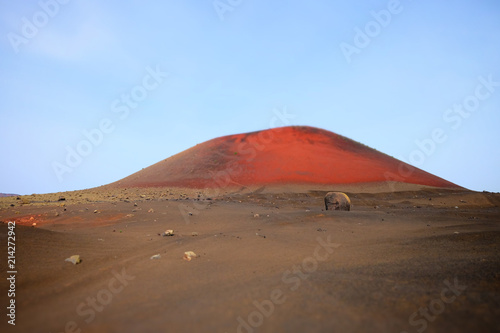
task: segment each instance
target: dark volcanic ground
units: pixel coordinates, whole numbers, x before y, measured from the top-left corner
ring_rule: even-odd
[[[283,194],[266,192],[226,193],[209,199],[201,192],[186,192],[163,189],[141,189],[124,192],[80,192],[2,199],[0,238],[4,246],[0,268],[5,277],[7,270],[7,221],[16,220],[16,327],[8,326],[5,314],[8,286],[4,277],[0,284],[3,319],[0,324],[1,332],[429,332],[500,332],[500,196],[457,190],[429,190],[382,193],[348,193],[353,201],[353,210],[349,212],[323,211],[322,191]],[[82,263],[75,266],[64,259],[75,254],[81,255]],[[184,251],[193,251],[199,256],[189,261],[183,260]],[[175,236],[160,236],[167,229],[174,229]],[[159,253],[160,259],[149,259]]]

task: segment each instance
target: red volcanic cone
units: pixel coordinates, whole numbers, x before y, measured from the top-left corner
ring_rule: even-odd
[[[209,140],[131,175],[113,184],[120,187],[150,187],[169,186],[199,188],[213,188],[256,185],[305,184],[348,184],[393,181],[440,187],[460,187],[454,184],[345,137],[322,129],[303,126],[291,126],[243,134],[232,135]]]

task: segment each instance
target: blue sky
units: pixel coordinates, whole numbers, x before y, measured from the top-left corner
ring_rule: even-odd
[[[500,2],[491,0],[465,1],[334,1],[320,0],[309,3],[302,1],[226,0],[140,1],[50,0],[17,2],[0,0],[0,148],[3,153],[0,176],[0,192],[25,194],[84,189],[110,183],[197,144],[215,137],[288,125],[311,125],[339,133],[472,190],[500,191],[500,130]]]

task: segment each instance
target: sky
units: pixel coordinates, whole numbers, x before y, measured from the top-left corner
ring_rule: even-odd
[[[291,125],[306,125],[322,128],[348,137],[471,190],[500,192],[500,129],[500,3],[495,0],[460,1],[402,0],[333,1],[205,0],[160,1],[32,0],[14,1],[0,0],[0,149],[3,157],[0,166],[0,192],[22,194],[58,192],[90,188],[113,182],[202,142],[221,136]]]

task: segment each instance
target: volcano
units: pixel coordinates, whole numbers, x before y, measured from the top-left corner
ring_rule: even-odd
[[[217,138],[204,142],[109,185],[116,187],[171,187],[206,188],[300,184],[320,184],[324,185],[370,183],[388,182],[389,181],[447,188],[460,188],[459,186],[343,136],[318,128],[303,126],[290,126],[242,134],[231,135]]]

